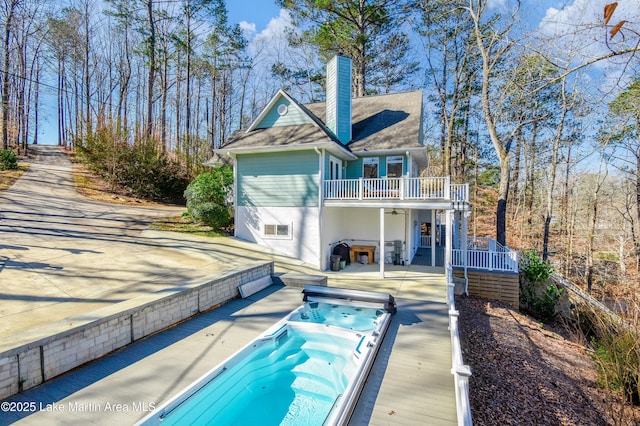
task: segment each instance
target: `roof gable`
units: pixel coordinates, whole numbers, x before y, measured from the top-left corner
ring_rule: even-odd
[[[353,111],[353,134],[351,142],[343,146],[324,124],[326,117],[326,103],[300,104],[284,92],[280,90],[246,131],[242,130],[233,133],[219,151],[236,152],[255,152],[269,150],[285,151],[298,149],[325,148],[341,158],[349,159],[361,155],[371,155],[376,152],[404,152],[408,150],[424,150],[422,131],[422,92],[418,91],[358,98],[352,99]],[[269,112],[277,109],[281,102],[289,101],[287,115],[293,110],[307,121],[296,125],[287,125],[277,120],[268,121]]]
[[[286,94],[283,90],[279,90],[269,103],[251,125],[247,130],[247,132],[257,129],[265,129],[274,127],[302,125],[307,124],[314,124],[314,120],[309,116],[308,111],[300,106],[295,100]]]

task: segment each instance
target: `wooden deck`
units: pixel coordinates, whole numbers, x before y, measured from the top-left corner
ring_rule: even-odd
[[[337,273],[329,276],[330,286],[389,292],[397,299],[398,311],[391,323],[362,394],[349,424],[354,425],[457,425],[454,382],[451,372],[451,340],[448,328],[448,308],[446,302],[446,282],[444,274],[434,273],[429,267],[412,266],[398,267],[388,272],[385,280],[353,279]],[[359,277],[367,274],[360,272]]]
[[[457,425],[455,402],[454,381],[451,371],[451,355],[447,308],[436,302],[398,299],[398,312],[393,320],[349,425]]]
[[[12,398],[12,401],[35,402],[38,407],[63,407],[65,411],[48,411],[13,413],[0,419],[0,424],[40,425],[89,424],[131,424],[148,414],[140,408],[158,405],[182,389],[244,345],[302,302],[301,289],[272,286],[247,299],[237,299],[223,306],[135,344],[93,363]],[[398,278],[388,278],[383,281],[370,278],[357,279],[351,274],[335,274],[329,277],[330,285],[389,292],[397,298],[398,312],[394,317],[350,423],[354,425],[417,425],[456,424],[454,381],[451,371],[451,349],[443,275],[423,273],[412,268],[397,272]],[[128,410],[105,410],[118,404]]]

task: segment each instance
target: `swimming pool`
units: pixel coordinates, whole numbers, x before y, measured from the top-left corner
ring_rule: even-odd
[[[247,345],[139,422],[140,425],[209,424],[221,425],[244,424],[277,425],[323,425],[344,424],[349,419],[395,308],[389,309],[389,303],[371,302],[372,292],[362,292],[362,300],[356,300],[353,291],[349,290],[346,298],[337,297],[341,289],[322,290],[308,285],[305,289],[305,303],[279,321]],[[381,295],[381,299],[392,300],[390,295]]]

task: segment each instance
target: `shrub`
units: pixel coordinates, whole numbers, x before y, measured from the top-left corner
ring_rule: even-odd
[[[233,172],[230,166],[221,166],[215,168],[210,172],[200,174],[192,181],[184,192],[184,196],[187,201],[187,208],[194,221],[203,223],[216,229],[220,229],[229,225],[232,219],[231,210],[231,201],[230,197],[233,185]]]
[[[92,136],[87,139],[85,146],[79,146],[78,151],[91,170],[104,178],[111,184],[112,190],[119,186],[125,188],[131,193],[142,198],[182,202],[184,191],[188,183],[187,173],[176,161],[159,152],[158,144],[150,140],[139,140],[132,144],[128,144],[126,133],[116,131],[108,126],[97,130]]]
[[[595,349],[594,356],[600,375],[599,385],[621,393],[626,401],[636,405],[640,404],[640,333],[632,326],[626,326],[607,317],[604,312],[591,316],[594,333],[592,340],[592,345]]]
[[[530,250],[523,253],[520,263],[520,269],[530,281],[537,283],[545,283],[553,274],[554,270],[548,261],[543,261],[541,257],[534,250]]]
[[[550,320],[554,319],[558,310],[560,300],[564,293],[564,288],[559,287],[554,283],[549,281],[553,275],[554,269],[548,262],[541,259],[534,250],[523,253],[520,265],[520,306],[523,310],[527,311],[537,318],[544,320]]]
[[[0,150],[0,170],[14,170],[18,169],[17,158],[15,154],[12,150]]]

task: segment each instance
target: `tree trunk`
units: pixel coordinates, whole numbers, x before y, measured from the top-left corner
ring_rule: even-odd
[[[37,145],[39,141],[38,139],[39,127],[39,99],[40,77],[40,62],[41,61],[37,60],[36,65],[35,75],[35,79],[34,83],[35,85],[34,102],[34,135],[33,144]]]
[[[17,6],[19,0],[11,0],[8,6],[7,16],[5,21],[4,44],[4,63],[2,83],[2,137],[3,147],[5,150],[9,148],[8,131],[9,103],[9,88],[10,48],[11,29],[13,24],[13,19],[14,11]]]
[[[149,59],[148,81],[147,94],[147,103],[146,124],[145,135],[149,140],[152,135],[153,125],[152,127],[153,119],[153,99],[156,64],[155,58],[156,44],[156,33],[155,20],[153,12],[153,0],[147,0],[148,27],[149,33],[148,41]]]
[[[593,287],[593,271],[594,243],[595,231],[597,223],[598,206],[599,202],[599,194],[607,174],[606,161],[604,152],[601,152],[600,164],[593,192],[592,204],[590,207],[591,211],[591,215],[587,238],[586,269],[586,274],[587,290],[590,295]],[[605,163],[605,172],[603,177],[602,175],[602,167]]]
[[[168,94],[168,59],[165,53],[163,58],[162,69],[162,85],[161,108],[161,136],[160,149],[162,154],[166,154],[167,150],[167,116]]]
[[[521,130],[516,136],[516,143],[514,151],[514,165],[512,177],[512,183],[513,181],[512,190],[513,200],[518,203],[519,197],[519,193],[520,189],[519,187],[520,171],[520,167],[522,154],[523,136]]]
[[[84,45],[85,48],[84,53],[85,94],[86,110],[85,114],[86,126],[86,132],[85,139],[91,137],[92,131],[91,104],[91,88],[90,84],[91,80],[90,71],[90,39],[89,16],[89,1],[85,0],[84,23],[85,36]]]
[[[637,150],[635,154],[636,160],[636,180],[635,184],[636,206],[636,211],[638,223],[640,224],[640,150]],[[636,268],[640,273],[640,241],[634,237],[634,243],[636,262]],[[636,128],[638,129],[639,135],[638,134],[639,141],[638,146],[640,146],[640,116],[639,116],[636,123]]]
[[[593,287],[593,269],[594,239],[595,229],[597,221],[598,201],[598,194],[599,190],[597,188],[594,192],[594,197],[591,209],[592,212],[588,234],[587,243],[586,263],[585,261],[586,273],[587,291],[590,295]]]
[[[525,205],[527,213],[527,222],[529,226],[528,232],[531,234],[533,230],[533,209],[535,190],[535,174],[536,176],[535,168],[537,161],[536,152],[537,154],[536,146],[538,131],[538,127],[537,123],[534,123],[531,143],[529,148],[530,152],[528,167],[527,182],[525,193]]]
[[[510,178],[510,156],[508,155],[500,160],[500,179],[498,199],[496,214],[496,238],[497,242],[506,247],[506,241],[507,237],[506,232],[507,206],[509,188]]]
[[[568,108],[568,102],[566,96],[565,85],[566,81],[563,77],[561,86],[562,106],[562,111],[553,144],[549,178],[548,182],[545,218],[543,237],[543,260],[547,262],[549,255],[549,249],[550,227],[551,221],[553,214],[553,194],[555,186],[556,174],[558,159],[558,155],[563,132],[564,124]]]
[[[64,141],[64,83],[63,72],[64,66],[63,61],[60,57],[58,60],[58,76],[57,81],[58,105],[58,145],[63,146],[65,142]]]

